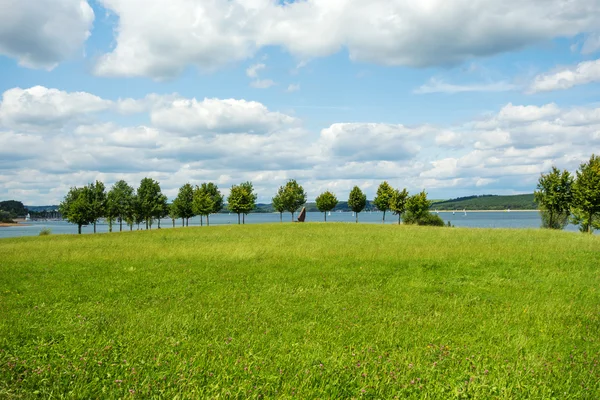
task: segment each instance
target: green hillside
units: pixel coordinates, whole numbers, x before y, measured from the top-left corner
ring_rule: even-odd
[[[515,210],[527,210],[538,209],[537,205],[534,201],[534,196],[532,192],[531,194],[513,195],[508,196],[488,195],[463,197],[449,200],[433,202],[432,209],[445,210],[504,210],[508,209]]]

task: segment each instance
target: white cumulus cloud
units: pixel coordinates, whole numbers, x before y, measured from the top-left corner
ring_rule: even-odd
[[[533,93],[568,89],[580,85],[596,82],[600,82],[600,60],[582,62],[574,66],[561,69],[554,72],[542,74],[535,77],[529,89]]]
[[[209,70],[254,56],[259,49],[269,46],[280,46],[302,60],[330,55],[346,48],[352,60],[389,65],[400,65],[417,67],[455,64],[469,59],[511,51],[559,37],[567,37],[595,31],[600,24],[600,3],[586,0],[507,0],[502,2],[485,0],[430,0],[417,2],[404,0],[373,0],[368,2],[356,0],[325,1],[311,0],[281,3],[268,0],[213,0],[200,2],[188,0],[99,0],[107,9],[118,17],[115,49],[101,57],[95,67],[96,74],[111,76],[146,76],[158,79],[170,78],[180,73],[189,65]]]
[[[36,86],[27,89],[15,88],[7,90],[3,93],[0,105],[0,125],[7,127],[25,127],[38,129],[59,128],[74,118],[81,117],[85,114],[106,110],[112,106],[112,102],[85,92],[67,92],[40,86]]]
[[[86,0],[48,0],[43,2],[32,0],[0,0],[0,53],[17,59],[20,65],[33,68],[43,68],[52,69],[60,62],[73,56],[83,45],[90,33],[94,19],[94,12]]]
[[[191,136],[209,133],[227,133],[250,132],[261,134],[267,133],[285,126],[289,126],[299,123],[295,118],[278,112],[269,111],[263,104],[252,101],[229,99],[225,100],[217,99],[205,99],[201,101],[194,99],[178,99],[165,106],[153,109],[151,113],[151,121],[158,128]]]

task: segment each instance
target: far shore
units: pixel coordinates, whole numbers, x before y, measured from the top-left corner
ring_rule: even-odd
[[[0,222],[0,227],[5,227],[24,226],[28,226],[28,224],[21,223],[25,221],[25,219],[23,218],[17,218],[12,220],[15,222],[11,223],[4,223]]]
[[[0,223],[0,227],[6,227],[23,226],[27,226],[27,224],[18,223],[18,222],[16,223]]]
[[[467,213],[472,212],[537,212],[540,210],[532,209],[527,209],[511,210],[509,211],[505,209],[501,210],[461,210],[431,210],[430,208],[430,212],[445,212],[443,213],[452,212],[462,212],[466,211]]]

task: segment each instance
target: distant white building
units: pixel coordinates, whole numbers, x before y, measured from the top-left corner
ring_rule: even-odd
[[[30,214],[28,213],[25,219],[26,221],[30,221],[31,219]]]

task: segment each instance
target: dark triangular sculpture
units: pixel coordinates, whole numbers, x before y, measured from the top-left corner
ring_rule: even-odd
[[[298,217],[298,222],[304,222],[306,217],[306,209],[307,208],[303,207]]]

